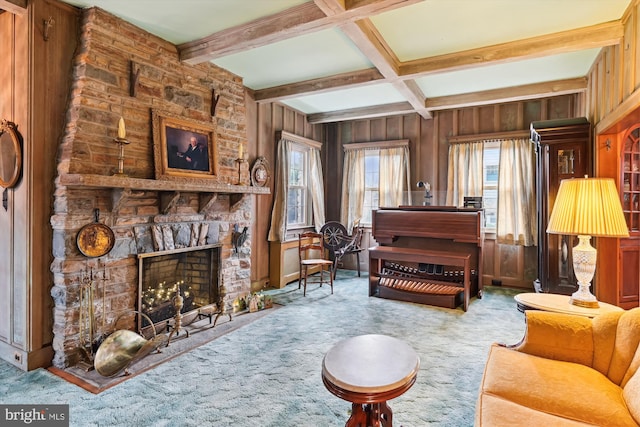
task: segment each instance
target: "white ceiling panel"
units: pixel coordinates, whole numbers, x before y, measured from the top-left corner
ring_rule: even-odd
[[[243,77],[245,86],[255,90],[275,86],[369,68],[373,65],[353,44],[343,33],[336,29],[330,29],[286,40],[262,47],[231,55],[212,61],[217,65]]]
[[[529,84],[575,78],[585,76],[599,52],[599,48],[521,61],[498,65],[494,65],[431,75],[418,78],[416,81],[427,98],[468,93]]]
[[[64,0],[65,2],[82,8],[96,6],[101,8],[151,33],[175,44],[179,44],[205,37],[216,32],[252,21],[261,17],[271,15],[307,2],[309,0]]]
[[[310,114],[332,111],[383,105],[391,103],[403,102],[405,99],[391,84],[381,83],[357,88],[338,90],[320,94],[300,97],[290,100],[281,101],[285,104],[300,111]]]
[[[371,18],[377,29],[401,61],[406,61],[461,51],[593,25],[604,22],[620,19],[628,4],[629,0],[428,0],[424,2],[387,12]]]

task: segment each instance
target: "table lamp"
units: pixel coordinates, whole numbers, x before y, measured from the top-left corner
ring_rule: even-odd
[[[595,272],[597,253],[590,243],[591,236],[602,237],[629,237],[628,229],[622,209],[618,191],[613,180],[609,178],[584,178],[562,179],[546,231],[551,234],[572,235],[578,235],[579,242],[573,249],[573,268],[580,288],[572,295],[570,300],[572,304],[584,307],[595,308],[599,306],[596,298],[589,290],[591,281]]]

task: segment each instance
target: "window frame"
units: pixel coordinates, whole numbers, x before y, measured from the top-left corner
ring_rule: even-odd
[[[289,179],[289,183],[287,192],[290,196],[292,189],[298,190],[303,189],[303,197],[302,210],[305,221],[293,223],[289,223],[289,211],[290,209],[289,200],[286,201],[287,231],[304,229],[314,226],[314,222],[311,199],[312,197],[309,182],[310,167],[309,160],[310,147],[306,144],[298,142],[290,141],[290,158],[294,152],[301,152],[303,156],[303,176],[301,185],[292,186]],[[291,169],[286,172],[291,173]]]
[[[485,141],[483,149],[483,205],[485,222],[483,225],[485,232],[491,233],[495,233],[497,229],[498,193],[498,189],[500,157],[500,140],[492,140],[490,141]],[[495,191],[495,208],[486,208],[486,194],[487,196],[488,191]],[[496,181],[487,182],[488,168],[492,166],[497,166]],[[489,163],[485,160],[489,157],[486,155],[488,150],[497,150],[497,162]],[[488,226],[487,224],[488,212],[494,211],[495,224]]]

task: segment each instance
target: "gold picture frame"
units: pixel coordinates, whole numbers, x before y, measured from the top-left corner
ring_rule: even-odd
[[[152,110],[153,141],[155,174],[155,179],[185,180],[218,179],[218,161],[217,146],[215,138],[215,124],[213,123],[189,119],[167,112]]]

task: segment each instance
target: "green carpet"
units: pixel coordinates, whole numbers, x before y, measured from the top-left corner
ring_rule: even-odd
[[[415,385],[403,395],[390,401],[395,426],[413,427],[428,426],[472,426],[477,393],[489,347],[492,342],[515,343],[521,339],[525,327],[523,315],[517,311],[513,296],[515,291],[496,287],[486,288],[483,299],[473,299],[467,312],[368,297],[368,279],[354,277],[353,273],[340,270],[334,288],[334,295],[330,295],[329,288],[310,285],[305,299],[294,283],[280,290],[270,291],[275,302],[285,306],[247,325],[96,395],[71,384],[43,369],[25,373],[4,362],[0,362],[0,404],[70,404],[70,426],[278,426],[315,427],[344,426],[349,414],[350,404],[330,394],[323,385],[320,374],[322,359],[326,351],[339,340],[356,335],[374,333],[390,335],[406,341],[417,351],[421,360],[421,368]]]

